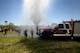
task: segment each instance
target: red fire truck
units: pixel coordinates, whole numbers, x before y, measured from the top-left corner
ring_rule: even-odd
[[[80,37],[80,29],[79,31],[80,25],[80,21],[76,21],[70,20],[72,21],[65,21],[61,23],[56,25],[55,27],[48,26],[44,27],[46,26],[42,27],[39,27],[39,31],[38,35],[43,38],[47,38],[56,37],[71,37],[73,39],[75,37]]]

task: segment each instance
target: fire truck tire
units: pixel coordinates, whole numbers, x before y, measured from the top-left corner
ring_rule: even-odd
[[[42,38],[47,38],[47,39],[51,38],[52,32],[50,31],[44,31],[42,34]]]

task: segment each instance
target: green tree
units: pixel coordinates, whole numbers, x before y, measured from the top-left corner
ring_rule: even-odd
[[[14,30],[16,27],[13,23],[9,23],[6,27],[9,29],[10,29]]]

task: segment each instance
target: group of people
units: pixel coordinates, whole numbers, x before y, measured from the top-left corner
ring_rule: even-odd
[[[28,35],[27,31],[28,33],[28,30],[26,28],[23,32],[24,36],[27,37]],[[8,29],[4,28],[6,29],[4,29],[0,32],[3,32],[5,36],[7,33]],[[31,36],[33,39],[34,31],[34,30],[32,28],[30,32],[31,32]],[[21,30],[19,29],[14,30],[17,32],[20,37]]]
[[[27,37],[28,35],[28,30],[26,28],[23,32],[24,36]],[[30,32],[31,32],[31,36],[33,39],[34,31],[34,30],[32,28]],[[16,30],[16,31],[20,37],[21,30]]]
[[[26,38],[27,36],[27,30],[28,29],[24,30],[24,34]],[[31,28],[31,35],[33,39],[34,32]]]
[[[1,32],[5,34],[3,35],[6,35],[8,30],[9,29],[5,28],[0,30],[2,31]]]

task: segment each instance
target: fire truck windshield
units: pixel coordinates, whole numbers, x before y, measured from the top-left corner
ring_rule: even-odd
[[[57,28],[58,28],[58,24],[52,24],[51,27],[52,29]]]

